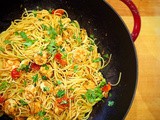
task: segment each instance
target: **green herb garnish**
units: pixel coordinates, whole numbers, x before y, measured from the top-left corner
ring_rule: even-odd
[[[56,96],[59,97],[59,98],[64,96],[65,92],[65,90],[61,90],[61,89],[58,91]]]
[[[36,74],[36,75],[32,77],[34,83],[36,83],[38,80],[38,74]]]
[[[28,103],[21,99],[20,101],[19,99],[20,104],[23,106],[29,105],[28,104]]]

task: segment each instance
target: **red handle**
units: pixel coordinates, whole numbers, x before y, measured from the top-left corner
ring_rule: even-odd
[[[133,2],[131,1],[133,0],[119,0],[121,1],[127,5],[131,11],[134,18],[134,25],[131,35],[133,41],[135,41],[137,38],[140,32],[141,26],[141,19],[137,8]]]

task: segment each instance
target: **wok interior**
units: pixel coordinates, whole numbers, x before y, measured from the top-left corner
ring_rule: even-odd
[[[114,83],[118,80],[119,72],[122,72],[122,76],[120,84],[112,89],[111,93],[112,97],[105,99],[97,104],[95,106],[91,115],[89,119],[96,120],[105,120],[103,119],[112,120],[119,120],[124,118],[132,102],[135,90],[136,85],[137,73],[137,64],[135,50],[128,31],[124,23],[112,8],[107,4],[103,1],[97,0],[91,1],[93,0],[34,0],[21,0],[13,1],[9,5],[7,0],[5,0],[6,4],[1,4],[3,7],[0,14],[1,15],[0,22],[0,31],[4,30],[9,26],[11,21],[20,17],[25,7],[27,10],[31,9],[35,10],[36,9],[55,9],[60,8],[64,9],[68,12],[70,19],[75,19],[79,22],[81,27],[86,29],[89,34],[93,34],[97,38],[97,42],[99,49],[100,53],[104,52],[107,53],[112,54],[112,59],[110,63],[107,67],[102,70],[102,72],[105,77],[109,82]],[[113,107],[108,107],[108,101],[112,99],[115,103]],[[1,119],[6,120],[10,119],[5,115],[0,118]],[[9,9],[4,9],[7,7]]]

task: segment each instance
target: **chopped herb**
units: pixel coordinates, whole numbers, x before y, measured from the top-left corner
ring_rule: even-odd
[[[49,120],[49,118],[45,117],[44,116],[43,120]]]
[[[55,50],[56,52],[57,48],[58,50],[56,42],[53,40],[52,40],[47,47],[47,51],[52,54],[54,53]]]
[[[0,46],[0,51],[4,52],[5,49]]]
[[[27,87],[27,81],[25,79],[23,83],[25,87],[26,85]]]
[[[75,90],[73,89],[75,88],[70,88],[71,91]]]
[[[4,40],[4,43],[7,44],[11,44],[11,41],[9,40]]]
[[[56,96],[59,97],[63,97],[65,93],[65,91],[60,89],[59,91],[58,91]]]
[[[38,74],[36,74],[36,75],[32,77],[34,83],[36,83],[38,80]]]
[[[20,88],[19,93],[23,93],[24,91],[25,90],[21,89]]]
[[[58,85],[62,84],[62,83],[59,79],[57,82]]]
[[[38,114],[40,117],[43,117],[46,113],[44,110],[43,111],[39,111]]]
[[[23,106],[29,105],[28,104],[28,103],[21,99],[20,101],[19,99],[20,104]]]
[[[34,15],[35,18],[37,16],[37,12],[38,11],[34,10],[32,12]]]
[[[20,34],[21,37],[26,40],[23,44],[27,47],[28,47],[34,44],[35,42],[35,40],[29,39],[26,34],[25,32],[21,31]]]
[[[27,39],[27,36],[25,32],[22,31],[19,33],[20,35],[23,39]]]
[[[103,54],[103,58],[109,58],[109,54],[105,54],[104,56]]]
[[[74,68],[74,72],[77,72],[78,70],[78,65],[75,65]]]
[[[106,81],[107,80],[103,79],[98,86],[101,88],[102,87],[105,85],[106,85]]]
[[[35,42],[35,40],[29,39],[30,38],[26,39],[26,42],[22,43],[27,47],[28,47],[34,44]]]
[[[6,89],[8,86],[8,82],[4,81],[2,83],[1,81],[0,87],[0,91]]]
[[[100,62],[101,60],[101,58],[97,58],[91,61],[93,62],[97,63],[95,62]]]
[[[45,64],[41,66],[45,67],[45,70],[49,70],[49,67]]]
[[[108,106],[111,107],[114,105],[114,101],[110,101],[112,100],[108,101]]]
[[[85,95],[81,95],[82,98],[85,99]]]
[[[93,51],[94,50],[93,46],[90,46],[88,49],[89,51]]]
[[[57,35],[57,33],[55,29],[51,26],[48,28],[48,34],[49,34],[51,39],[55,39]]]
[[[76,40],[80,43],[82,41],[81,37],[77,37],[77,39]]]
[[[112,97],[112,95],[113,94],[109,93],[109,97]]]
[[[50,90],[49,87],[45,86],[47,87],[43,87],[43,91],[49,91]]]
[[[19,35],[18,31],[17,31],[13,33],[16,35]]]
[[[67,56],[67,54],[63,52],[62,55],[62,59],[66,58]]]
[[[99,87],[97,87],[93,90],[89,89],[89,91],[88,89],[85,95],[84,95],[87,100],[91,103],[97,102],[101,100],[103,98],[102,91]]]
[[[95,38],[93,34],[90,34],[90,38],[92,39],[96,39]]]
[[[41,26],[43,30],[47,30],[48,28],[46,25],[42,24]]]
[[[48,11],[51,15],[52,13],[52,9],[49,9]]]
[[[62,23],[62,21],[61,20],[57,21],[59,22],[60,32],[59,30],[60,34],[62,34],[62,32],[66,29]]]
[[[20,68],[17,70],[21,71],[19,70],[26,70],[24,71],[29,72],[30,67],[29,66],[29,65],[22,64]]]
[[[42,76],[42,80],[47,80],[47,77],[46,76]]]

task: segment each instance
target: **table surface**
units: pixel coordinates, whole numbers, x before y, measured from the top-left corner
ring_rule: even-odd
[[[141,31],[139,36],[135,42],[135,46],[137,54],[138,64],[138,83],[133,103],[126,117],[126,120],[160,120],[160,89],[159,91],[160,85],[160,71],[159,73],[160,67],[160,15],[160,0],[132,0],[136,5],[139,11],[141,16],[142,24]],[[131,12],[129,10],[121,1],[117,0],[107,0],[107,1],[118,13],[122,18],[126,24],[130,31],[132,31],[133,24],[133,20]]]

